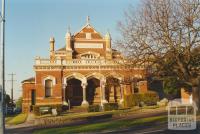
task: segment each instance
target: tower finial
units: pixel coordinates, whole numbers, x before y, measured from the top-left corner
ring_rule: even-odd
[[[108,29],[107,28],[107,33],[110,34],[110,30]]]
[[[107,28],[107,32],[105,36],[105,37],[109,39],[111,38],[110,34],[110,30],[108,29]]]
[[[90,18],[91,17],[87,16],[87,26],[90,22]]]
[[[66,38],[70,38],[71,37],[70,26],[68,26],[67,31],[65,36]]]

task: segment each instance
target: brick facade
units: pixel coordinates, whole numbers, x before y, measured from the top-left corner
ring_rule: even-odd
[[[54,37],[50,39],[50,59],[43,59],[39,57],[36,57],[34,68],[35,72],[35,77],[31,79],[28,79],[22,82],[23,94],[23,112],[27,112],[31,110],[31,105],[45,105],[62,104],[67,103],[67,100],[71,100],[73,105],[82,105],[82,106],[94,104],[101,104],[109,102],[113,102],[122,103],[124,94],[130,94],[134,92],[134,85],[138,85],[139,92],[147,92],[148,87],[146,82],[147,72],[145,68],[141,67],[132,66],[131,62],[127,62],[121,53],[111,48],[111,38],[109,32],[104,37],[93,28],[88,22],[81,30],[81,31],[73,35],[68,31],[65,38],[66,39],[66,43],[65,47],[57,50],[54,49],[55,45]]]

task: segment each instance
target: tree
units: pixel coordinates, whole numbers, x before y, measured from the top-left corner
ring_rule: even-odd
[[[11,100],[9,95],[7,93],[5,96],[5,104],[8,105],[10,104]]]
[[[125,22],[119,22],[118,26],[122,36],[121,40],[117,40],[117,45],[121,47],[125,52],[128,57],[134,61],[133,64],[137,64],[145,66],[152,69],[153,75],[160,77],[176,77],[179,82],[184,86],[188,86],[192,87],[193,95],[193,99],[196,103],[199,108],[200,106],[200,74],[200,51],[196,51],[200,49],[200,4],[199,0],[144,0],[139,8],[135,10],[131,7],[125,14]]]
[[[163,78],[163,89],[165,94],[169,99],[172,98],[172,99],[177,97],[180,93],[180,90],[178,89],[180,89],[177,78],[175,77],[167,77]]]
[[[22,97],[18,97],[20,98],[16,101],[16,107],[21,109],[22,107]]]

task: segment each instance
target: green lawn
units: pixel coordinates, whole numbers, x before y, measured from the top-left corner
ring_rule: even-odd
[[[27,117],[27,114],[19,114],[14,117],[11,117],[6,120],[6,123],[10,125],[15,125],[20,124],[25,122]]]
[[[134,112],[141,110],[143,108],[131,108],[133,109],[130,109],[126,110],[128,109],[122,110],[124,109],[120,110],[107,111],[101,112],[96,112],[80,113],[68,113],[60,115],[61,116],[64,118],[68,118],[70,119],[77,118],[81,118],[95,116],[109,114],[120,114]],[[55,117],[50,114],[45,114],[47,115],[36,116],[36,118],[42,118]],[[151,108],[155,109],[155,107],[150,107],[147,109],[153,109]]]
[[[13,116],[7,116],[6,118],[5,116],[5,121],[6,123],[12,119],[13,118],[15,117]]]
[[[71,120],[72,119],[83,118],[95,116],[101,115],[112,114],[120,112],[118,111],[109,111],[107,112],[97,112],[83,113],[71,113],[63,114],[56,117],[59,117],[65,118]],[[53,117],[54,119],[55,116],[50,115],[52,114],[46,114],[48,115],[36,116],[37,119],[44,118],[49,118]]]
[[[155,122],[157,121],[162,122],[167,120],[167,117],[165,116],[155,116],[157,117],[152,117],[144,118],[133,120],[132,119],[120,120],[106,122],[100,123],[89,124],[77,126],[68,127],[58,128],[53,128],[41,130],[35,131],[34,134],[58,134],[75,133],[93,132],[95,132],[105,130],[112,130],[126,128],[135,126],[139,125],[143,125],[145,123]]]

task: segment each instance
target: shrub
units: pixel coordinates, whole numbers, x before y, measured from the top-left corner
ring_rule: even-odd
[[[60,104],[56,104],[58,105],[37,105],[33,106],[33,111],[35,115],[41,115],[41,113],[40,108],[43,107],[49,107],[49,108],[48,112],[45,113],[51,113],[52,108],[53,109],[56,109],[58,114],[61,114],[62,112],[62,105]]]
[[[140,103],[142,99],[142,95],[137,93],[138,94],[125,95],[124,98],[124,106],[127,107],[139,106]]]
[[[148,92],[143,94],[143,97],[142,97],[145,104],[148,106],[156,105],[159,100],[159,97],[157,93],[152,91],[150,91]]]
[[[136,105],[134,100],[133,99],[133,95],[124,95],[124,107],[134,107],[132,106]]]
[[[106,103],[102,106],[104,106],[104,111],[106,111],[117,110],[118,108],[118,103]]]
[[[40,115],[39,107],[41,106],[34,105],[33,108],[33,113],[36,115]]]
[[[139,103],[139,107],[143,107],[147,105],[142,101]]]
[[[150,92],[142,93],[138,93],[129,95],[125,95],[124,98],[124,106],[127,107],[139,106],[143,106],[145,105],[149,106],[156,105],[157,101],[159,101],[159,97],[157,93],[152,91],[148,91]],[[142,102],[142,105],[141,104]]]
[[[98,105],[89,105],[88,110],[87,108],[88,112],[99,112],[100,110],[100,106]]]

